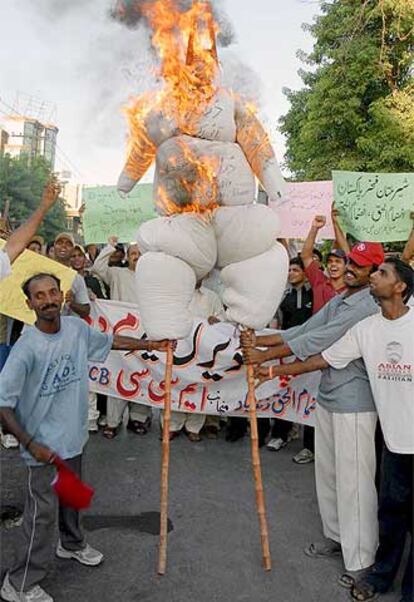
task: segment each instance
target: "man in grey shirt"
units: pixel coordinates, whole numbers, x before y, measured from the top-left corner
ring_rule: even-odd
[[[343,371],[330,368],[322,371],[316,416],[315,447],[315,469],[318,500],[326,542],[310,544],[305,553],[313,557],[325,557],[342,553],[346,569],[352,572],[366,569],[373,564],[378,543],[377,496],[375,485],[375,432],[377,417],[367,374],[362,359],[351,362]],[[385,254],[379,243],[360,243],[355,245],[349,255],[345,276],[346,292],[334,298],[306,323],[275,335],[258,337],[243,333],[242,340],[246,362],[257,364],[273,359],[294,355],[302,360],[325,350],[338,340],[354,325],[363,319],[380,311],[370,295],[368,285],[371,272],[382,263]],[[341,584],[346,586],[352,583],[352,576],[342,576]],[[263,369],[261,380],[272,377],[271,370]],[[265,351],[255,350],[254,346],[270,348]]]

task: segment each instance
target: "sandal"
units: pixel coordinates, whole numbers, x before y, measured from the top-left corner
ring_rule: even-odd
[[[115,438],[117,436],[118,432],[118,428],[116,427],[112,427],[106,426],[103,430],[103,436],[109,440],[111,440]]]
[[[169,441],[171,441],[180,436],[180,431],[170,431],[169,434]],[[163,432],[164,431],[160,430],[160,434],[159,438],[161,442],[163,439]]]
[[[341,555],[341,545],[334,541],[328,539],[322,542],[313,543],[304,550],[304,552],[307,556],[315,558],[321,558],[336,557]]]
[[[188,438],[190,442],[199,442],[202,440],[201,436],[197,433],[189,432],[185,430],[185,433]]]
[[[351,590],[353,586],[357,585],[358,583],[362,583],[364,579],[371,570],[372,566],[367,568],[355,571],[351,571],[347,573],[342,574],[338,579],[338,584],[342,587],[346,589]]]
[[[351,587],[351,595],[352,599],[361,602],[370,602],[374,600],[378,599],[380,594],[374,585],[366,582],[367,581],[363,581]]]
[[[129,420],[127,424],[127,429],[135,433],[135,434],[144,435],[148,433],[148,431],[150,424],[148,421],[144,422],[140,422],[136,420]]]

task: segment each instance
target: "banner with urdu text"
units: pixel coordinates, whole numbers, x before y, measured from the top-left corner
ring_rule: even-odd
[[[246,401],[247,389],[246,377],[239,345],[239,333],[233,324],[223,322],[213,325],[204,320],[195,320],[191,336],[178,342],[174,357],[172,396],[172,410],[219,415],[243,416],[247,414],[248,408]],[[166,354],[155,352],[126,352],[112,351],[104,364],[89,364],[90,387],[93,391],[159,408],[163,407],[165,390],[164,377]],[[284,419],[313,426],[317,391],[319,383],[319,373],[292,378],[279,378],[263,384],[257,391],[257,416]],[[90,325],[104,332],[139,338],[146,338],[136,306],[126,303],[100,300],[92,303],[92,310],[89,320]]]

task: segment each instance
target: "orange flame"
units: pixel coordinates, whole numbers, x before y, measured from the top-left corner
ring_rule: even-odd
[[[156,144],[152,138],[148,122],[155,109],[173,132],[195,136],[199,121],[217,92],[218,60],[216,44],[216,35],[219,30],[208,1],[196,0],[187,12],[180,11],[174,0],[151,0],[143,5],[142,11],[152,31],[152,43],[160,58],[158,75],[162,78],[163,86],[160,91],[147,93],[134,100],[126,110],[130,128],[129,152],[126,171],[135,180],[140,179],[154,160],[156,153]],[[185,211],[202,212],[217,206],[218,189],[215,174],[220,161],[210,157],[197,157],[183,142],[181,149],[184,157],[192,167],[194,177],[187,181],[177,176],[171,186],[183,199],[183,207],[179,207],[174,203],[165,187],[159,187],[158,195],[163,212],[174,213]]]

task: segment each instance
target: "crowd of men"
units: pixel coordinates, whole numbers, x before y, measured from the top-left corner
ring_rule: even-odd
[[[304,551],[311,558],[342,556],[346,571],[337,581],[356,600],[372,600],[392,587],[402,560],[406,559],[400,602],[413,602],[413,542],[412,538],[414,449],[414,346],[413,271],[408,263],[414,258],[414,231],[401,257],[385,256],[381,243],[360,242],[350,246],[339,225],[337,210],[331,209],[336,241],[326,255],[326,266],[316,245],[318,233],[327,218],[316,215],[300,253],[291,253],[287,288],[272,325],[281,332],[261,337],[245,331],[240,337],[245,363],[254,364],[258,384],[285,374],[293,375],[321,370],[315,428],[303,428],[303,449],[292,458],[296,464],[315,463],[315,476],[324,540],[310,544]],[[33,328],[10,320],[7,337],[12,349],[0,375],[0,415],[3,447],[20,446],[27,467],[28,493],[14,564],[8,570],[0,592],[3,600],[49,602],[53,599],[39,586],[48,569],[54,522],[59,511],[59,539],[55,555],[93,567],[102,563],[103,555],[86,543],[78,511],[59,503],[51,487],[56,457],[64,460],[81,477],[83,452],[89,432],[101,432],[110,441],[123,426],[136,435],[146,435],[152,426],[151,407],[89,392],[87,361],[104,362],[110,350],[167,349],[167,343],[102,334],[85,323],[95,299],[135,303],[135,271],[141,254],[135,244],[125,248],[112,236],[104,248],[77,245],[71,233],[60,233],[49,245],[36,233],[44,217],[58,196],[59,186],[53,179],[45,190],[40,206],[27,222],[10,235],[0,255],[0,280],[10,275],[16,258],[26,249],[44,255],[77,272],[70,291],[63,295],[59,279],[49,273],[35,274],[22,286],[28,305],[37,317]],[[222,425],[217,417],[191,413],[172,412],[170,441],[185,432],[190,442],[216,438]],[[259,444],[276,453],[299,435],[297,426],[287,421],[259,419]],[[194,316],[213,323],[226,319],[220,296],[205,282],[199,282],[190,308]],[[226,426],[226,440],[235,441],[247,432],[247,419],[229,417]],[[292,355],[297,361],[283,365],[274,362]]]

